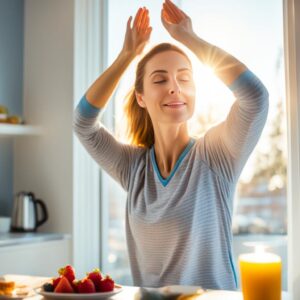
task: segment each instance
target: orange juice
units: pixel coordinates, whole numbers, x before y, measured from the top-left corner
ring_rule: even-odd
[[[240,255],[239,260],[241,279],[243,298],[245,300],[281,300],[281,261],[280,257],[274,254],[270,253],[251,253]]]

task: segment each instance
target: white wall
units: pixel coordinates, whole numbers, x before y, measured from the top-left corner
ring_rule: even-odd
[[[74,48],[73,44],[74,22],[74,0],[25,0],[25,15],[24,36],[25,40],[24,53],[24,92],[23,96],[24,106],[24,116],[28,123],[43,126],[44,134],[40,137],[26,137],[18,138],[15,143],[14,178],[14,192],[22,190],[32,190],[37,196],[45,201],[49,212],[49,221],[41,227],[39,231],[72,233],[73,227],[73,195],[72,191],[73,169],[72,162],[73,158],[72,139],[73,89],[73,66]]]

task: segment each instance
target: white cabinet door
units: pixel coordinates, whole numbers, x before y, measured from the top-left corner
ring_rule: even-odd
[[[64,240],[59,240],[45,241],[36,243],[20,245],[6,246],[0,247],[0,274],[14,274],[35,275],[40,276],[53,277],[57,275],[57,271],[59,268],[68,264],[72,264],[71,257],[71,239],[66,239]]]

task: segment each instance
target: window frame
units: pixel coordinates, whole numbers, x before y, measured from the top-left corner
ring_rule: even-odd
[[[299,136],[300,132],[300,94],[296,83],[300,81],[300,3],[296,0],[283,0],[284,40],[285,67],[286,89],[287,125],[288,159],[288,164],[287,168],[288,176],[287,196],[288,216],[288,291],[292,299],[300,296],[300,258],[298,254],[300,253],[300,204],[298,200],[300,189],[299,181],[300,177],[300,140]]]
[[[297,198],[300,193],[300,136],[300,93],[297,87],[297,82],[300,82],[300,2],[296,0],[283,0],[283,5],[285,70],[286,84],[287,128],[288,152],[288,184],[287,188],[288,220],[288,291],[292,299],[300,295],[300,258],[298,254],[300,250],[300,203]],[[98,167],[89,157],[75,137],[74,139],[73,148],[73,163],[74,167],[73,178],[74,207],[73,254],[73,262],[79,273],[84,272],[92,266],[105,264],[103,258],[107,256],[107,247],[105,250],[103,240],[108,228],[104,220],[109,209],[103,200],[105,196],[105,175]],[[107,30],[108,26],[107,17],[108,0],[75,0],[74,41],[75,52],[74,63],[74,108],[86,88],[100,73],[104,71],[107,64]],[[113,118],[113,106],[106,110],[103,121],[111,127]],[[90,201],[88,207],[86,203],[86,197]]]
[[[97,266],[101,266],[101,257],[100,255],[102,246],[101,235],[104,229],[101,226],[103,213],[100,204],[104,202],[100,196],[102,196],[100,185],[101,175],[102,171],[99,172],[99,166],[88,154],[73,133],[73,264],[79,277],[85,276],[87,270],[92,270]],[[107,0],[75,0],[74,23],[74,109],[90,84],[94,81],[105,68],[107,63],[106,55],[107,27]],[[109,110],[105,115],[105,120],[110,119],[112,115]]]

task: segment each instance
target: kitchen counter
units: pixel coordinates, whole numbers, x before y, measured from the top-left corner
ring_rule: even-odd
[[[12,280],[16,282],[16,284],[24,285],[24,284],[34,289],[40,287],[43,283],[48,281],[50,279],[43,277],[31,276],[7,275],[2,276],[8,281]],[[243,298],[241,292],[223,291],[219,290],[217,291],[211,291],[199,297],[199,299],[208,300],[242,300]],[[128,300],[139,299],[136,294],[140,291],[138,287],[132,287],[124,286],[123,291],[116,295],[109,298],[109,299],[114,300]],[[282,300],[291,300],[287,293],[283,292],[282,295]],[[29,298],[27,299],[34,300],[40,300],[45,299],[39,295]],[[80,299],[88,299],[88,297],[80,297]],[[69,296],[65,297],[69,299],[73,299]]]
[[[53,233],[47,233],[33,232],[31,233],[0,233],[0,247],[9,246],[21,245],[34,243],[38,243],[48,241],[59,240],[63,240],[70,239],[71,235],[67,234]]]

